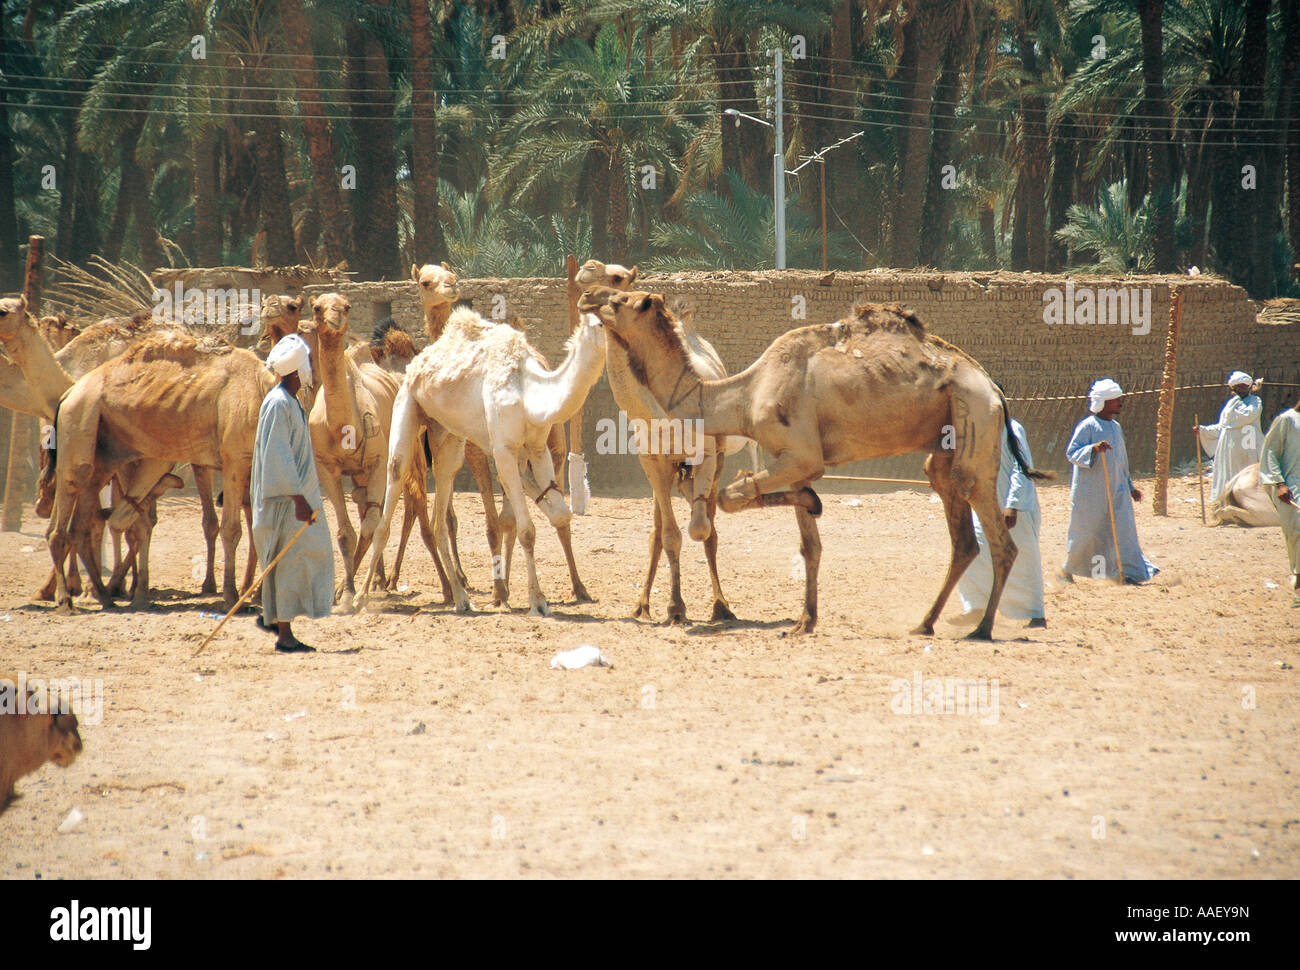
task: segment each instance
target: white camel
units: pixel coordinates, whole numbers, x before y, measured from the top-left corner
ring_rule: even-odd
[[[555,527],[567,526],[572,516],[555,481],[555,467],[546,443],[553,425],[567,420],[582,404],[604,367],[604,333],[599,318],[589,314],[567,343],[563,363],[549,371],[536,362],[525,336],[508,325],[492,323],[466,307],[452,312],[440,337],[411,361],[394,405],[384,509],[363,594],[368,593],[406,474],[422,428],[428,431],[435,476],[435,537],[443,562],[451,562],[445,518],[455,476],[462,464],[467,440],[492,456],[509,505],[503,516],[513,516],[529,577],[530,615],[549,615],[549,607],[538,583],[534,558],[535,530],[526,500],[533,497]],[[473,609],[462,583],[452,575],[455,610],[468,613]]]

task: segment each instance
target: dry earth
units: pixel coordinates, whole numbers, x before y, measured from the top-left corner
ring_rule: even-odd
[[[9,878],[511,876],[958,877],[1300,877],[1300,707],[1296,680],[1300,610],[1291,610],[1279,530],[1202,529],[1190,479],[1173,483],[1170,519],[1138,511],[1145,552],[1164,569],[1147,587],[1049,583],[1047,631],[1000,619],[994,644],[961,641],[965,629],[942,620],[935,638],[908,635],[936,590],[948,553],[940,507],[921,491],[826,496],[820,626],[815,636],[785,638],[801,597],[796,528],[787,510],[720,518],[723,585],[742,622],[668,628],[628,619],[645,564],[649,499],[599,499],[573,529],[582,572],[598,604],[572,605],[554,532],[540,529],[541,574],[556,616],[527,618],[521,564],[516,563],[515,610],[457,617],[435,601],[430,560],[417,539],[402,578],[412,588],[372,613],[301,622],[298,634],[322,649],[315,657],[278,656],[250,618],[236,618],[199,659],[192,652],[215,621],[198,616],[218,603],[192,595],[191,567],[202,549],[196,500],[185,496],[164,502],[152,559],[158,609],[58,616],[27,598],[48,572],[48,555],[29,511],[25,534],[0,534],[0,668],[102,681],[102,723],[83,723],[84,756],[67,771],[48,766],[19,784],[25,795],[0,820],[0,874]],[[996,681],[996,715],[896,715],[894,683],[917,675]],[[459,496],[463,555],[481,607],[490,575],[472,495]],[[1044,560],[1050,571],[1063,556],[1068,488],[1045,487]],[[686,540],[684,585],[689,614],[707,617],[708,587],[701,547]],[[558,649],[595,643],[615,666],[562,672],[547,666]],[[662,566],[653,610],[662,619],[668,581]],[[56,829],[75,806],[85,819],[61,835]]]

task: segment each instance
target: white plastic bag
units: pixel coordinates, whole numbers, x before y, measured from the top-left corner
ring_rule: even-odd
[[[552,668],[573,670],[588,666],[603,666],[612,668],[612,664],[601,653],[597,647],[589,645],[585,645],[558,654],[549,661]]]

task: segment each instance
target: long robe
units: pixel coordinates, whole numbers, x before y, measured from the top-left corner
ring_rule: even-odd
[[[259,414],[250,485],[253,525],[253,540],[263,569],[284,547],[303,524],[296,519],[293,495],[302,495],[313,510],[320,513],[324,506],[305,412],[299,402],[280,384],[265,396]],[[320,514],[264,580],[262,588],[263,617],[266,623],[287,622],[300,615],[316,618],[330,615],[333,599],[333,550],[325,516]]]
[[[1198,435],[1201,446],[1213,456],[1211,485],[1210,489],[1211,501],[1218,501],[1225,491],[1229,481],[1244,468],[1259,461],[1259,450],[1263,435],[1260,423],[1263,401],[1256,395],[1250,394],[1242,398],[1234,394],[1224,405],[1217,424],[1200,426]]]
[[[1259,482],[1267,487],[1280,521],[1288,552],[1293,588],[1300,573],[1300,511],[1294,504],[1278,500],[1275,487],[1284,484],[1291,490],[1293,501],[1300,501],[1300,411],[1292,408],[1285,411],[1274,420],[1262,443],[1259,477]]]
[[[1010,531],[1018,551],[999,603],[998,612],[1012,619],[1036,619],[1045,616],[1042,566],[1039,545],[1041,512],[1034,482],[1023,474],[1011,451],[1007,432],[1004,426],[998,482],[999,508],[1017,510],[1017,523]],[[987,604],[993,582],[993,564],[988,542],[978,515],[972,512],[976,536],[980,546],[979,554],[959,579],[958,592],[965,611],[983,610]],[[1012,420],[1012,428],[1023,455],[1032,468],[1033,463],[1027,436],[1019,422]]]
[[[1142,554],[1138,539],[1131,491],[1133,487],[1122,428],[1116,420],[1102,420],[1094,414],[1079,422],[1066,449],[1066,457],[1074,467],[1070,495],[1071,511],[1064,571],[1072,575],[1099,578],[1103,575],[1097,566],[1104,565],[1104,577],[1114,579],[1120,575],[1115,560],[1115,540],[1112,533],[1107,502],[1107,487],[1110,492],[1125,580],[1140,582],[1148,580],[1160,570]],[[1110,482],[1103,476],[1101,459],[1092,446],[1102,441],[1108,441],[1113,449],[1105,453]]]

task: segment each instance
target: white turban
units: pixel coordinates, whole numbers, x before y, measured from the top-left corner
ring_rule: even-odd
[[[1249,385],[1253,383],[1251,376],[1241,371],[1235,371],[1230,374],[1225,382],[1226,385],[1233,386],[1240,384],[1244,384]]]
[[[1094,414],[1099,413],[1107,401],[1119,398],[1124,394],[1118,383],[1107,377],[1094,382],[1089,393],[1089,403],[1090,411]]]
[[[309,387],[314,383],[310,362],[310,348],[303,338],[295,333],[286,335],[278,341],[269,354],[266,363],[267,368],[282,377],[297,370],[302,386]]]

